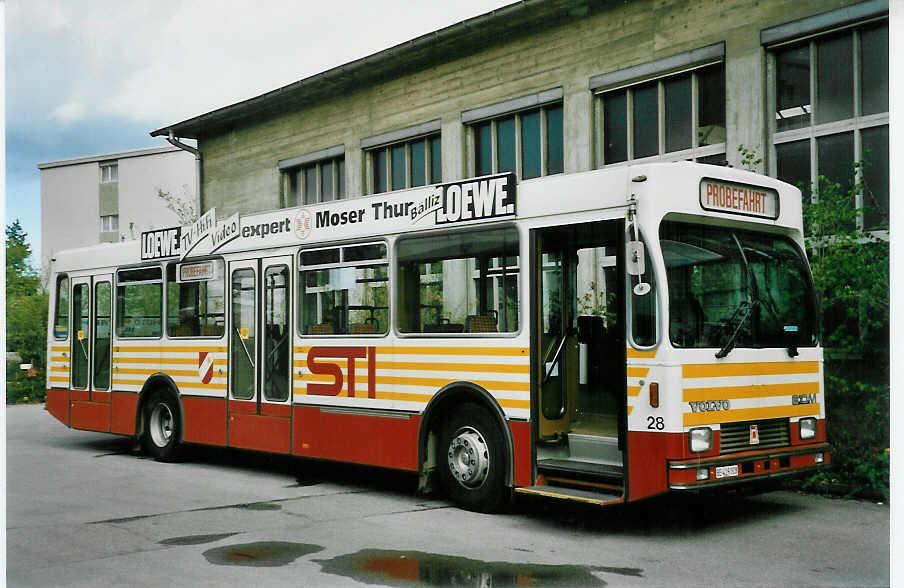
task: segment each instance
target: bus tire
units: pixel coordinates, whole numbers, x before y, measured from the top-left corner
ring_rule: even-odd
[[[142,440],[145,451],[159,461],[173,461],[177,456],[180,444],[181,434],[181,419],[178,405],[173,395],[157,390],[148,401],[144,413],[144,428]]]
[[[504,437],[497,424],[485,410],[472,402],[453,407],[442,428],[439,458],[442,483],[450,499],[458,506],[464,509],[479,512],[494,512],[500,509],[506,501],[506,454]]]

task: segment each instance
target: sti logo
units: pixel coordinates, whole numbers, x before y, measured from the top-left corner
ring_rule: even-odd
[[[355,364],[356,359],[367,359],[367,398],[376,398],[375,383],[375,370],[376,358],[375,347],[337,347],[315,346],[308,351],[307,358],[307,366],[312,374],[317,375],[332,376],[332,383],[321,383],[311,382],[307,384],[307,394],[330,396],[338,396],[342,391],[346,376],[342,374],[341,364],[333,360],[344,360],[347,368],[347,397],[352,398],[356,397]]]

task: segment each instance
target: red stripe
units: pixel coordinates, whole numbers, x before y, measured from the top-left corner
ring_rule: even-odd
[[[531,446],[530,442],[531,438],[530,424],[526,422],[511,421],[509,425],[511,431],[514,450],[513,462],[514,464],[514,482],[516,486],[529,486],[533,483],[531,465]]]
[[[101,432],[110,432],[110,405],[107,403],[100,403],[81,401],[73,401],[71,404],[71,428]]]
[[[277,453],[290,453],[290,438],[291,432],[290,419],[281,417],[263,416],[248,414],[230,414],[229,421],[229,446],[232,447]]]
[[[417,441],[420,416],[414,414],[409,418],[393,418],[343,413],[321,412],[318,407],[306,406],[295,406],[294,411],[294,434],[293,453],[301,456],[327,459],[413,471],[417,471]]]
[[[117,392],[113,392],[111,402],[112,407],[111,426],[111,432],[116,433],[130,435],[135,433],[136,416],[138,401],[138,393]]]
[[[46,401],[45,405],[49,413],[65,425],[69,426],[69,389],[64,389],[52,388],[46,390]]]
[[[226,399],[219,398],[187,397],[183,396],[182,401],[184,416],[184,440],[188,442],[222,446],[226,446]]]

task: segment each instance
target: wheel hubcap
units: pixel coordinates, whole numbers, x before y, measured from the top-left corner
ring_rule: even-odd
[[[448,467],[454,478],[467,489],[478,489],[485,481],[488,475],[490,463],[488,446],[483,436],[475,429],[471,427],[462,427],[456,433],[449,445],[448,452]]]
[[[149,426],[151,437],[156,446],[161,447],[165,447],[169,442],[173,435],[173,428],[174,420],[172,412],[168,406],[164,403],[160,403],[154,407],[151,414]]]

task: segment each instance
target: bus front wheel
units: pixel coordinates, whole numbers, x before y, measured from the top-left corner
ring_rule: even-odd
[[[145,416],[143,440],[144,450],[159,461],[169,461],[175,458],[179,449],[181,434],[181,421],[177,403],[169,393],[157,392],[150,398],[145,411]]]
[[[504,504],[506,496],[505,474],[506,466],[504,437],[486,410],[476,405],[468,403],[453,408],[443,427],[441,438],[440,468],[443,485],[450,499],[461,508],[479,512],[494,512]]]

